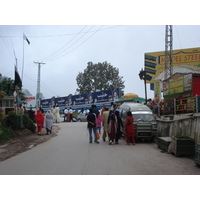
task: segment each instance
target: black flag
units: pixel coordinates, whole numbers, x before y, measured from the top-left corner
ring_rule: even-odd
[[[15,67],[15,76],[14,85],[19,87],[20,90],[22,86],[22,82],[20,77],[16,66]]]
[[[23,39],[27,41],[28,45],[30,45],[30,41],[28,39],[25,35],[24,33],[23,35]]]

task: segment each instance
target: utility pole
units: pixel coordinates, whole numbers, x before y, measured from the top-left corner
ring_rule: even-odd
[[[39,96],[40,94],[40,75],[41,65],[45,64],[47,63],[39,62],[35,62],[34,60],[34,63],[38,65],[38,77],[37,84],[36,99],[36,105],[38,109],[40,106]]]
[[[165,79],[166,79],[173,75],[173,64],[172,57],[173,43],[172,26],[173,25],[166,25],[165,42],[165,73],[164,75]]]

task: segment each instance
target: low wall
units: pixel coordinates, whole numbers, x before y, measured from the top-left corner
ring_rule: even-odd
[[[194,139],[195,141],[195,143],[200,143],[200,115],[195,115],[191,116],[178,116],[180,117],[174,116],[174,119],[172,120],[169,118],[161,119],[157,119],[158,127],[157,133],[158,137],[177,136],[188,136]]]

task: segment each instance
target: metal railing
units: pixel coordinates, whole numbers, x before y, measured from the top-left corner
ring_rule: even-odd
[[[197,97],[192,97],[181,99],[176,99],[169,101],[162,101],[158,103],[156,103],[154,102],[150,107],[154,113],[158,116],[163,115],[172,115],[190,113],[196,113],[200,112],[200,96],[195,96]]]

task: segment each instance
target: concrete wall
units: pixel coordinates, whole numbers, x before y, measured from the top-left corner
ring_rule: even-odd
[[[170,120],[170,118],[161,119],[157,119],[158,126],[158,130],[157,131],[158,137],[177,136],[188,136],[194,139],[195,141],[195,143],[200,143],[200,115],[195,115],[191,116],[187,115],[189,116],[178,116],[180,117],[174,116],[174,120]]]

